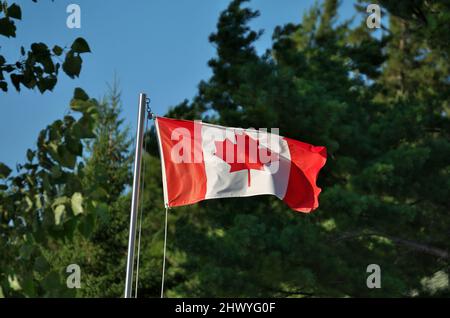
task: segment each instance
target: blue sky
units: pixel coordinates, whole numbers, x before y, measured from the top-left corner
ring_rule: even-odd
[[[7,93],[0,92],[0,161],[12,167],[25,161],[26,148],[34,148],[39,131],[54,120],[63,116],[68,110],[68,104],[75,87],[81,87],[92,97],[101,98],[107,90],[106,82],[111,82],[116,72],[121,84],[123,107],[123,116],[134,132],[137,112],[138,95],[141,91],[147,93],[151,99],[154,112],[161,115],[171,106],[175,105],[187,98],[191,99],[196,93],[199,80],[208,79],[211,74],[206,62],[215,55],[215,49],[208,41],[208,37],[215,29],[219,13],[228,6],[229,0],[142,0],[124,1],[80,0],[60,1],[41,0],[35,3],[29,0],[19,0],[22,10],[22,21],[17,22],[17,39],[0,38],[0,53],[11,59],[18,59],[21,45],[28,49],[32,42],[43,42],[51,47],[56,44],[68,47],[76,37],[83,36],[88,42],[93,53],[83,55],[84,61],[80,77],[72,81],[62,71],[54,91],[42,94],[24,89],[19,94],[11,87]],[[271,46],[271,35],[275,26],[291,22],[298,23],[306,10],[312,6],[315,1],[283,0],[254,0],[248,5],[259,10],[262,15],[250,25],[255,29],[264,29],[265,33],[257,43],[258,52],[263,52]],[[66,8],[71,2],[81,6],[81,29],[69,29],[66,25]],[[353,1],[343,0],[339,16],[345,20],[354,14]]]

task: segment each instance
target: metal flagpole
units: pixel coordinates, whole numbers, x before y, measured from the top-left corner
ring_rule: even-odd
[[[128,248],[126,273],[125,292],[125,298],[131,298],[132,293],[132,289],[135,245],[136,231],[137,215],[139,199],[140,179],[142,150],[144,135],[144,125],[146,117],[146,93],[141,93],[139,97],[139,105],[137,127],[134,166],[132,197],[130,221],[130,227]]]

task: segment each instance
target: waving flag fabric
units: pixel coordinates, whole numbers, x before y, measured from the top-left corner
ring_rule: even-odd
[[[157,116],[155,124],[160,148],[163,179],[164,199],[166,206],[171,207],[187,205],[207,199],[250,196],[268,194],[275,195],[286,203],[291,209],[301,212],[310,212],[319,206],[318,197],[321,190],[316,184],[318,174],[326,161],[326,147],[315,146],[261,130],[234,128],[209,124],[198,121],[176,120]]]

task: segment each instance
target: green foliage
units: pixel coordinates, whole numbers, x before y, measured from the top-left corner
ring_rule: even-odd
[[[60,247],[59,252],[53,255],[51,266],[54,270],[65,268],[68,264],[75,263],[79,265],[82,271],[82,288],[76,291],[76,296],[83,297],[121,297],[123,292],[123,280],[125,276],[125,256],[127,250],[128,228],[128,214],[130,203],[128,195],[124,193],[125,187],[129,186],[131,181],[131,163],[130,148],[131,142],[129,135],[128,128],[124,127],[123,120],[120,116],[122,107],[118,81],[115,79],[107,94],[97,106],[98,117],[93,130],[95,137],[87,142],[81,181],[83,190],[97,201],[97,212],[92,220],[83,229],[87,234],[75,233],[74,239]],[[75,192],[70,199],[70,203],[75,214],[82,214],[86,212],[82,203],[84,199],[81,193]],[[75,96],[83,102],[73,105],[76,109],[85,110],[90,104],[88,97],[82,90],[75,90]]]
[[[220,15],[216,31],[209,37],[218,53],[209,63],[213,76],[199,84],[198,94],[190,101],[186,100],[168,111],[168,117],[203,120],[224,125],[247,127],[279,127],[282,135],[328,148],[328,162],[318,178],[322,190],[319,209],[310,215],[291,212],[279,199],[268,196],[214,200],[169,210],[166,283],[166,295],[174,297],[370,297],[449,296],[449,244],[450,150],[448,38],[442,26],[448,24],[448,3],[444,1],[381,1],[389,16],[389,22],[379,39],[365,25],[365,0],[355,8],[364,14],[362,23],[353,27],[350,21],[338,22],[339,1],[327,0],[312,7],[299,23],[291,23],[274,28],[272,48],[262,55],[256,54],[255,43],[262,31],[253,31],[248,24],[260,14],[244,6],[246,1],[236,0]],[[39,136],[37,150],[27,150],[27,161],[16,173],[0,162],[0,296],[36,296],[119,297],[123,294],[130,204],[130,169],[131,157],[129,133],[122,125],[119,86],[113,85],[108,96],[100,103],[92,99],[81,89],[76,89],[70,107],[79,117],[68,116],[49,125]],[[161,171],[155,132],[153,127],[146,135],[146,152],[143,158],[142,229],[138,297],[160,297],[164,218]],[[74,291],[64,287],[64,268],[73,262],[82,267],[82,288]],[[62,67],[75,76],[79,69],[79,54],[90,51],[86,41],[76,40],[70,49],[72,62]],[[373,263],[381,266],[382,289],[368,289],[366,267]],[[10,21],[20,16],[16,8],[4,16]],[[65,51],[56,45],[50,53],[59,56]],[[49,51],[45,45],[36,45],[34,50]]]
[[[432,290],[425,284],[436,274],[448,271],[448,228],[450,224],[448,213],[449,178],[448,59],[442,57],[441,39],[435,32],[432,42],[427,29],[415,30],[415,16],[398,18],[400,9],[386,6],[392,12],[388,37],[374,38],[364,24],[352,29],[347,21],[337,24],[337,1],[330,0],[315,6],[305,15],[301,24],[289,24],[275,29],[273,36],[273,49],[262,56],[256,54],[254,43],[260,33],[249,29],[248,22],[259,14],[241,6],[244,1],[233,1],[219,19],[217,32],[209,37],[217,48],[217,57],[209,61],[214,75],[208,80],[200,83],[198,94],[191,103],[185,102],[169,110],[169,116],[191,119],[200,117],[220,124],[245,127],[279,127],[282,135],[328,147],[329,159],[319,179],[322,189],[320,209],[310,215],[296,215],[276,199],[268,197],[206,201],[194,206],[176,209],[171,213],[169,243],[168,295],[217,297],[230,296],[254,297],[366,296],[428,296]],[[366,266],[372,262],[382,267],[382,290],[371,290],[366,287]],[[439,295],[449,295],[448,283],[440,285]],[[415,12],[414,3],[397,2]],[[430,10],[442,5],[432,2]]]
[[[11,175],[11,170],[5,164],[0,164],[4,187],[0,193],[0,211],[1,223],[0,248],[1,252],[0,263],[0,286],[5,296],[69,296],[74,294],[65,285],[64,268],[51,269],[51,254],[57,253],[59,245],[71,239],[75,233],[81,232],[97,217],[101,203],[82,187],[83,164],[80,160],[85,136],[93,134],[87,130],[80,134],[80,124],[85,128],[94,127],[98,117],[98,103],[92,99],[80,100],[75,97],[71,102],[73,110],[82,104],[81,117],[77,119],[70,115],[65,116],[63,120],[57,120],[39,133],[36,150],[28,150],[26,163],[18,166],[17,171]],[[84,235],[91,234],[85,230]],[[77,89],[78,94],[83,91]]]
[[[7,61],[3,55],[0,55],[0,89],[6,93],[8,90],[8,83],[4,75],[9,74],[10,81],[18,92],[22,86],[29,89],[37,88],[42,93],[48,90],[51,92],[56,85],[60,67],[71,78],[78,77],[80,73],[82,64],[81,54],[91,52],[88,43],[82,38],[77,38],[72,44],[70,48],[65,48],[55,45],[51,50],[45,43],[37,42],[32,44],[27,52],[23,46],[20,50],[21,58],[17,61]],[[7,37],[16,37],[16,20],[21,20],[22,16],[22,12],[20,6],[14,3],[8,6],[6,1],[0,1],[0,35]],[[59,61],[65,51],[65,57],[62,66]]]
[[[408,24],[409,28],[414,31],[411,35],[416,39],[419,39],[426,42],[430,47],[438,51],[445,51],[448,55],[450,48],[446,30],[450,20],[450,1],[444,1],[435,0],[431,1],[419,0],[410,1],[404,0],[400,1],[386,0],[381,0],[380,4],[390,12],[393,16],[397,17],[402,21]]]

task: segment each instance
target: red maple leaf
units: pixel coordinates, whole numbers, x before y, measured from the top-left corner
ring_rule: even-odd
[[[250,170],[264,170],[264,165],[272,161],[278,160],[277,156],[273,157],[272,152],[268,149],[260,146],[258,138],[256,140],[244,133],[242,134],[236,134],[236,143],[231,142],[228,138],[223,141],[215,141],[216,152],[213,154],[226,162],[230,165],[230,173],[243,170],[248,170],[248,186],[250,187],[251,183],[250,176]],[[266,156],[269,158],[268,162],[263,163],[261,160],[261,150],[265,152]]]

